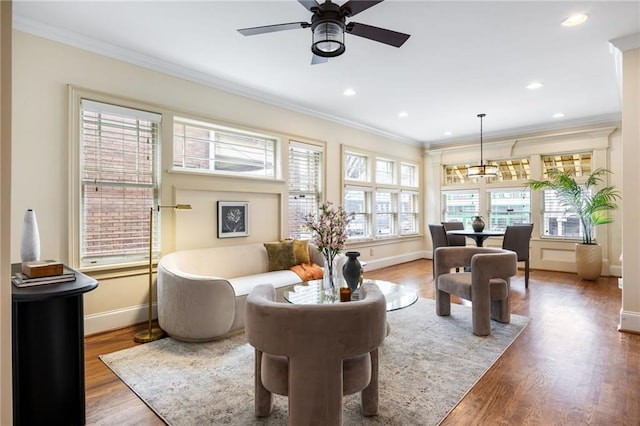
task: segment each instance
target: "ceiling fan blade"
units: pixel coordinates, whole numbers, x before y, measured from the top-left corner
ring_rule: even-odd
[[[311,24],[304,22],[291,22],[293,23],[288,23],[271,25],[239,29],[237,31],[246,36],[255,35],[286,30],[296,29],[303,28],[307,28],[311,26]]]
[[[328,62],[328,58],[327,57],[323,57],[314,54],[312,58],[311,65],[321,64],[324,63]]]
[[[299,3],[303,5],[306,9],[312,12],[312,8],[316,8],[320,6],[319,5],[316,0],[298,0]]]
[[[347,26],[346,31],[351,34],[383,43],[396,47],[402,46],[406,40],[410,37],[410,35],[386,29],[381,28],[359,23],[350,22]]]
[[[382,2],[384,0],[374,0],[370,1],[362,0],[350,0],[340,7],[340,11],[346,12],[346,16],[351,17],[377,4]]]

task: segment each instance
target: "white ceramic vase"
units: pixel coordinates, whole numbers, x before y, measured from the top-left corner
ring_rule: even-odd
[[[40,260],[40,240],[38,227],[35,213],[32,209],[28,209],[25,213],[23,222],[20,254],[22,262]]]

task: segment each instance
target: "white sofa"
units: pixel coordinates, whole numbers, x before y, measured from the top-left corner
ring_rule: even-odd
[[[245,302],[248,295],[255,286],[265,283],[273,284],[278,291],[278,298],[282,299],[282,287],[301,282],[300,276],[290,270],[283,270],[268,272],[268,259],[267,252],[262,243],[242,245],[178,251],[163,256],[158,263],[157,274],[158,321],[161,328],[170,336],[178,340],[195,342],[213,340],[243,329],[245,321]],[[316,247],[310,244],[309,251],[312,262],[322,266],[324,262]]]

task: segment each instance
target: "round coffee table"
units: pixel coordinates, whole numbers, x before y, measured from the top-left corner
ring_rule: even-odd
[[[336,287],[333,292],[328,292],[323,289],[322,280],[314,280],[291,285],[283,289],[283,294],[285,301],[295,304],[319,304],[340,303],[339,291]],[[372,283],[377,285],[385,296],[387,304],[387,311],[391,311],[405,308],[415,303],[418,299],[418,293],[414,290],[408,288],[404,286],[387,281],[381,280],[365,279],[363,283]]]

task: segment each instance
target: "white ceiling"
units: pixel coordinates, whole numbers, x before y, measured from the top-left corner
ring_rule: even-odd
[[[640,32],[640,1],[569,2],[565,1],[418,1],[386,0],[348,20],[411,34],[401,49],[347,34],[345,54],[320,65],[311,65],[311,29],[299,29],[246,37],[235,31],[240,28],[300,21],[310,22],[311,13],[295,0],[261,1],[44,1],[14,0],[14,28],[286,107],[343,122],[406,142],[433,146],[477,138],[480,124],[476,114],[483,113],[485,138],[620,119],[621,105],[615,58],[608,41]],[[589,14],[588,22],[572,29],[560,26],[561,20],[578,12]],[[530,90],[525,88],[532,81],[544,82],[542,89]],[[358,91],[354,97],[345,97],[341,92],[348,87]],[[562,119],[551,118],[558,111],[567,114]],[[404,119],[397,116],[402,110],[409,114]]]

